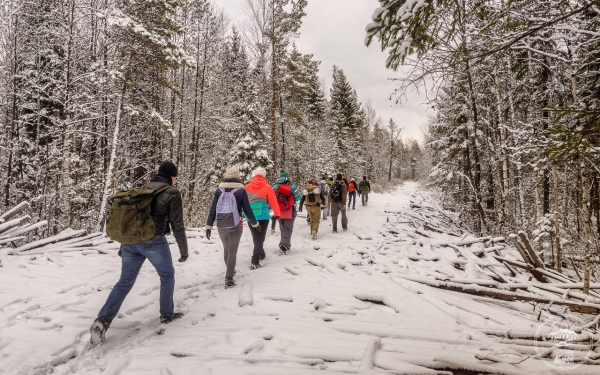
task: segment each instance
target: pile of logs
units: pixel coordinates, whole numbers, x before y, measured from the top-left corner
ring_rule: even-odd
[[[562,314],[568,311],[590,314],[600,314],[600,294],[596,290],[600,289],[600,283],[591,283],[589,296],[582,293],[583,284],[566,275],[546,267],[531,245],[525,233],[521,232],[509,236],[508,241],[503,237],[468,237],[455,225],[450,213],[447,213],[424,200],[411,200],[411,210],[402,212],[386,211],[388,218],[385,232],[379,232],[390,238],[387,243],[397,243],[411,246],[406,256],[413,262],[428,262],[426,269],[430,271],[400,276],[406,279],[442,289],[506,301],[521,301],[545,305],[547,310],[553,307],[563,309]],[[451,263],[455,268],[464,272],[463,277],[445,271],[435,263],[445,261]],[[456,256],[448,257],[450,248]],[[451,240],[439,241],[440,237]]]
[[[103,253],[108,249],[106,247],[100,248],[99,245],[110,243],[111,241],[99,232],[88,234],[86,230],[75,230],[68,228],[55,235],[31,241],[32,238],[40,238],[42,229],[48,225],[47,221],[32,222],[30,215],[24,214],[30,206],[27,202],[22,202],[10,210],[0,216],[0,252],[11,255],[30,255],[46,253],[82,251],[91,251]],[[108,248],[112,250],[116,247],[113,245]]]

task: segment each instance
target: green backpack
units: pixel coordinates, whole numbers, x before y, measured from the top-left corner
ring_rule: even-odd
[[[151,239],[155,236],[156,227],[151,215],[151,204],[154,198],[172,186],[167,185],[154,190],[137,189],[126,191],[122,191],[115,194],[110,200],[110,208],[106,230],[107,235],[113,240],[125,245],[139,243],[147,241]]]

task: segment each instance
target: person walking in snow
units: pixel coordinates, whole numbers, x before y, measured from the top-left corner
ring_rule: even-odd
[[[347,187],[343,179],[341,174],[338,174],[329,191],[329,199],[331,203],[331,211],[333,232],[337,234],[337,218],[341,212],[342,217],[341,219],[342,229],[346,232],[348,222],[346,213],[347,193]]]
[[[356,198],[357,193],[358,193],[360,197],[359,187],[356,183],[354,178],[352,178],[349,183],[348,186],[348,207],[349,209],[351,205],[353,210],[354,208],[355,210]]]
[[[321,209],[324,205],[325,199],[324,192],[315,184],[313,180],[309,180],[299,204],[299,212],[302,212],[303,205],[306,205],[307,214],[310,219],[310,226],[312,239],[316,241],[321,215]]]
[[[270,218],[270,210],[273,210],[273,219],[278,221],[280,214],[280,209],[273,189],[268,183],[266,179],[266,171],[262,166],[253,171],[251,181],[245,187],[252,211],[262,230],[258,230],[251,226],[249,226],[252,236],[254,245],[253,254],[251,260],[251,269],[261,268],[260,261],[265,259],[266,255],[264,249],[264,243]]]
[[[322,218],[323,220],[327,220],[328,208],[328,202],[327,198],[329,189],[329,186],[326,181],[325,176],[323,176],[321,181],[319,182],[318,186],[322,193],[325,198],[321,209],[322,213]]]
[[[281,251],[285,254],[291,249],[291,238],[293,231],[294,223],[297,213],[295,203],[300,200],[302,195],[294,183],[292,183],[289,177],[289,173],[283,169],[280,174],[280,177],[273,186],[279,207],[280,211],[279,226],[280,226],[281,236],[279,247]]]
[[[245,214],[252,227],[259,232],[263,230],[260,224],[256,219],[250,206],[248,195],[243,185],[240,181],[240,174],[238,168],[232,167],[226,171],[223,181],[219,186],[215,192],[206,225],[206,238],[210,239],[213,226],[216,220],[218,233],[224,248],[224,260],[226,265],[225,286],[226,289],[236,286],[234,278],[237,256],[237,252],[243,231],[242,212]]]
[[[333,177],[328,177],[327,182],[326,180],[327,186],[327,210],[329,215],[331,215],[331,200],[329,197],[329,192],[333,183]]]
[[[362,197],[362,205],[365,206],[368,204],[368,199],[370,191],[370,184],[366,176],[363,176],[363,179],[360,181],[359,186],[359,192]]]
[[[165,161],[160,166],[156,175],[144,188],[140,193],[149,190],[154,191],[150,206],[150,214],[155,227],[154,236],[146,241],[131,244],[121,244],[119,252],[122,262],[120,279],[110,292],[108,298],[90,329],[91,337],[90,343],[94,345],[105,342],[105,334],[134,284],[142,266],[147,258],[154,267],[160,278],[160,323],[168,323],[183,316],[183,313],[175,312],[173,296],[175,281],[174,276],[175,272],[169,246],[165,236],[172,230],[178,245],[180,253],[179,262],[185,262],[188,258],[188,247],[183,218],[182,198],[179,190],[174,186],[178,173],[176,165],[169,161]],[[110,226],[118,225],[123,231],[127,233],[127,227],[134,227],[140,223],[123,222],[119,223],[120,216],[113,217],[111,206]],[[132,199],[129,197],[124,206]],[[131,205],[137,210],[137,204]],[[139,231],[133,230],[134,236]],[[116,206],[122,202],[116,202]]]

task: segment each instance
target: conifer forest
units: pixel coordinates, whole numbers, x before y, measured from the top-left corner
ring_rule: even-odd
[[[186,227],[203,225],[216,184],[230,165],[238,165],[244,179],[258,166],[266,167],[273,178],[278,168],[286,168],[297,182],[343,172],[379,183],[395,180],[419,180],[437,193],[444,208],[460,213],[460,224],[476,234],[494,236],[523,231],[528,234],[544,262],[560,272],[562,268],[579,269],[585,282],[600,271],[600,7],[598,0],[379,0],[380,7],[365,16],[365,42],[387,52],[386,66],[397,85],[390,98],[400,106],[411,93],[420,91],[433,111],[421,141],[402,137],[402,124],[379,116],[369,102],[360,102],[341,61],[326,86],[319,77],[321,62],[297,49],[294,42],[299,35],[308,0],[243,0],[249,22],[239,26],[210,0],[2,0],[0,10],[0,213],[26,200],[33,219],[50,223],[41,236],[53,235],[67,228],[101,230],[107,198],[117,190],[137,187],[147,182],[163,159],[178,164]]]

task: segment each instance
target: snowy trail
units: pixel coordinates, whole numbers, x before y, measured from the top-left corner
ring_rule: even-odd
[[[538,360],[524,357],[535,354],[532,347],[494,336],[488,332],[535,331],[538,325],[530,305],[521,303],[502,304],[490,299],[436,289],[407,279],[411,276],[435,273],[452,273],[462,277],[462,271],[418,259],[445,259],[447,248],[422,246],[417,251],[408,246],[413,230],[407,225],[398,236],[390,237],[387,211],[408,211],[410,198],[419,189],[416,184],[408,183],[390,194],[372,194],[370,206],[348,211],[349,231],[331,234],[331,220],[322,222],[318,241],[312,242],[307,224],[301,216],[296,221],[291,254],[283,256],[276,252],[280,232],[266,237],[267,258],[260,269],[249,271],[252,243],[249,231],[245,229],[238,257],[236,288],[223,290],[224,269],[220,240],[207,241],[199,236],[190,240],[190,259],[185,264],[176,263],[176,309],[187,313],[183,318],[165,326],[158,323],[158,278],[150,264],[145,264],[134,287],[108,332],[106,344],[88,350],[88,329],[119,275],[120,260],[114,251],[108,255],[72,253],[7,258],[0,272],[0,374],[221,374],[449,374],[455,369],[465,369],[464,374],[486,373],[525,374],[547,373],[550,369]],[[577,374],[596,373],[594,366],[581,366]],[[446,234],[425,243],[450,240]],[[177,255],[176,244],[171,249]]]

